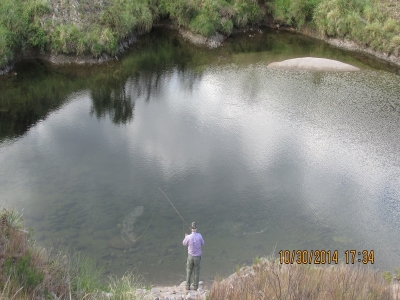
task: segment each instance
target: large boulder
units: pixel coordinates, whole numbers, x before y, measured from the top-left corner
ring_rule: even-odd
[[[298,58],[286,60],[279,62],[275,62],[271,63],[266,67],[273,69],[296,70],[321,71],[359,71],[359,68],[339,61],[328,59],[323,58],[307,57]]]

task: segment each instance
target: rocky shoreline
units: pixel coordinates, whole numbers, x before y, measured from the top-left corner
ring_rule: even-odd
[[[185,288],[187,283],[184,281],[178,286],[166,286],[154,287],[150,290],[142,289],[138,289],[136,292],[136,296],[138,299],[149,300],[206,300],[209,292],[208,290],[204,289],[204,284],[201,280],[199,283],[199,287],[197,291],[191,290],[187,291]]]

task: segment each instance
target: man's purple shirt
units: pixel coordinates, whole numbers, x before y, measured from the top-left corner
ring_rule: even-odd
[[[202,253],[201,248],[204,244],[204,241],[201,234],[200,233],[192,232],[192,234],[186,236],[183,241],[183,245],[186,246],[188,245],[188,254],[192,255],[193,256],[201,256]]]

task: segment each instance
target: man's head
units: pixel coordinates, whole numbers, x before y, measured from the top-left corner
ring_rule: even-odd
[[[197,228],[197,226],[195,222],[192,222],[191,227],[192,232],[196,232]]]

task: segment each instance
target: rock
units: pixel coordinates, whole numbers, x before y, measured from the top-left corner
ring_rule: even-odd
[[[121,237],[124,241],[128,243],[131,242],[135,242],[137,238],[137,234],[135,232],[135,224],[137,220],[137,218],[141,216],[142,215],[144,210],[143,206],[139,206],[130,212],[130,214],[125,217],[122,224]]]
[[[180,35],[187,40],[196,45],[202,45],[207,46],[210,48],[215,48],[221,45],[222,45],[223,42],[225,38],[225,36],[219,33],[217,33],[213,36],[208,38],[199,34],[191,32],[191,31],[184,29],[180,28],[179,31]]]
[[[347,64],[334,60],[322,58],[308,57],[298,58],[293,59],[285,60],[281,62],[274,62],[270,64],[266,67],[272,69],[295,70],[320,71],[359,71],[360,69],[354,66]]]

